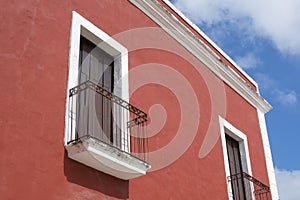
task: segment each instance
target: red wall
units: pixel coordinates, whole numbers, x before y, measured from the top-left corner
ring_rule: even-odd
[[[172,67],[188,80],[198,99],[201,119],[197,134],[192,144],[182,156],[172,164],[160,170],[154,171],[143,177],[128,181],[124,181],[91,169],[67,158],[64,146],[65,107],[67,86],[69,46],[72,9],[75,10],[107,33],[112,35],[138,27],[156,27],[157,25],[127,1],[115,1],[107,0],[86,2],[82,1],[32,1],[1,1],[0,6],[1,11],[0,46],[1,71],[0,88],[2,93],[0,107],[1,146],[0,157],[0,193],[2,199],[161,199],[225,199],[227,194],[225,173],[224,168],[221,141],[219,140],[211,152],[203,159],[198,158],[199,150],[206,133],[211,115],[211,103],[207,86],[202,77],[192,66],[188,61],[169,52],[152,49],[145,49],[129,52],[129,68],[132,69],[144,63],[160,63]],[[249,145],[253,175],[264,182],[268,182],[256,110],[245,101],[229,87],[225,85],[227,100],[227,111],[226,120],[248,135]],[[147,112],[151,105],[159,103],[165,106],[168,116],[165,126],[159,133],[149,139],[150,150],[159,149],[172,140],[174,131],[178,130],[178,124],[180,120],[180,112],[176,98],[168,88],[153,84],[149,84],[136,90],[130,101]]]

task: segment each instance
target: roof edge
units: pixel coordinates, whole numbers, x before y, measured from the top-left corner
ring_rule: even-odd
[[[258,85],[256,81],[243,70],[231,57],[227,54],[214,42],[195,24],[186,16],[171,2],[168,0],[160,0],[162,1],[167,5],[177,14],[200,35],[208,42],[226,59],[231,63],[232,63],[234,67],[246,77],[258,90]]]

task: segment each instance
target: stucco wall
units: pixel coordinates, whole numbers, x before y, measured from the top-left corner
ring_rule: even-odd
[[[85,2],[81,1],[27,1],[1,1],[0,6],[1,12],[0,46],[1,72],[0,85],[2,93],[0,107],[1,144],[0,159],[0,193],[2,199],[164,199],[225,199],[227,195],[226,180],[224,168],[221,142],[218,138],[214,147],[206,157],[199,159],[199,150],[209,127],[212,111],[211,98],[208,87],[201,74],[195,69],[194,64],[201,68],[205,68],[201,62],[195,61],[193,57],[181,57],[172,52],[153,48],[135,49],[128,35],[124,38],[120,33],[137,28],[158,27],[150,19],[127,1],[116,1],[106,0]],[[108,34],[116,37],[127,49],[133,49],[129,53],[129,70],[133,70],[143,64],[150,63],[157,63],[166,65],[178,72],[191,86],[197,99],[200,112],[200,118],[199,127],[191,144],[180,158],[160,170],[154,170],[143,177],[128,181],[121,180],[94,170],[69,159],[64,148],[64,125],[68,70],[68,64],[70,33],[72,10],[76,11]],[[226,96],[226,111],[225,118],[248,136],[249,146],[253,175],[268,184],[268,181],[256,109],[251,106],[229,87],[224,84],[224,89]],[[167,118],[163,128],[149,139],[150,151],[159,150],[172,141],[178,129],[181,118],[180,103],[170,88],[166,88],[161,85],[152,83],[142,86],[132,94],[131,102],[148,113],[152,104],[162,104],[167,114]],[[146,40],[163,40],[171,43],[182,53],[189,53],[165,33],[161,32],[162,38],[153,37]],[[185,90],[184,86],[180,84],[174,84],[179,89]],[[192,134],[187,127],[185,135]],[[191,126],[196,122],[190,117]],[[189,105],[186,109],[194,109]],[[187,98],[186,105],[190,102]]]

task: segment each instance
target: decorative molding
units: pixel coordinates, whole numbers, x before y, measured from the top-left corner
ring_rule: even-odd
[[[259,122],[262,138],[263,145],[266,162],[266,164],[268,175],[269,181],[272,197],[273,200],[278,200],[279,198],[279,197],[276,180],[274,167],[272,157],[269,141],[267,130],[264,113],[258,110],[258,116]]]
[[[233,89],[251,104],[251,105],[265,113],[272,109],[272,107],[266,100],[261,97],[259,93],[253,90],[236,72],[223,62],[219,56],[215,53],[189,29],[183,24],[170,12],[162,5],[156,0],[129,0],[129,1],[147,15],[172,37],[177,41],[192,54],[201,62],[206,66],[216,75]]]

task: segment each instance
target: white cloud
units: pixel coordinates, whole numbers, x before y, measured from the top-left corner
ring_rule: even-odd
[[[292,171],[283,170],[275,169],[275,171],[277,182],[279,193],[280,199],[285,200],[299,200],[300,194],[300,170],[296,170]]]
[[[262,63],[260,59],[252,53],[250,53],[246,54],[246,55],[242,57],[238,57],[235,59],[236,61],[242,68],[247,69],[254,68],[258,66]]]
[[[263,73],[256,73],[255,76],[255,78],[261,87],[265,90],[270,91],[270,92],[274,97],[278,101],[283,105],[287,106],[290,105],[296,105],[298,102],[297,94],[295,91],[285,90],[281,89],[278,83],[272,78],[268,75]]]
[[[243,1],[235,0],[174,0],[174,4],[190,18],[194,23],[210,25],[217,24],[221,25],[225,23],[231,26],[232,31],[242,30],[248,32],[247,36],[255,34],[257,36],[270,39],[278,49],[282,52],[293,54],[300,54],[300,17],[299,13],[300,7],[300,0],[287,0],[283,1],[279,0],[247,0]]]
[[[297,104],[297,95],[295,91],[285,92],[277,90],[276,92],[278,96],[278,99],[282,104],[287,105],[293,105]]]
[[[255,76],[256,81],[258,82],[259,86],[266,90],[270,90],[269,89],[274,87],[278,85],[277,84],[276,81],[269,76],[269,75],[262,73],[256,73]]]

